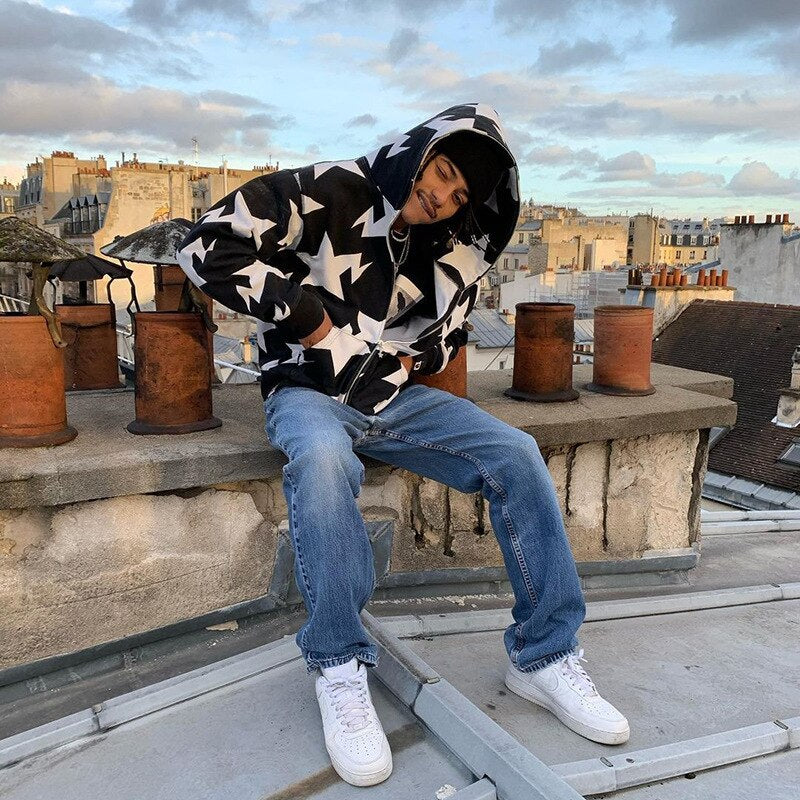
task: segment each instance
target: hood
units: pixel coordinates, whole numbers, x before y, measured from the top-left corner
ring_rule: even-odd
[[[451,107],[408,131],[393,142],[389,142],[366,157],[372,179],[378,190],[395,211],[399,211],[409,197],[414,180],[428,152],[438,142],[456,131],[469,131],[492,139],[507,157],[507,165],[501,174],[494,192],[480,206],[472,208],[473,219],[458,235],[462,244],[472,250],[477,262],[474,266],[477,274],[481,274],[493,264],[510,240],[517,222],[520,208],[517,165],[505,141],[497,113],[489,106],[480,102]]]

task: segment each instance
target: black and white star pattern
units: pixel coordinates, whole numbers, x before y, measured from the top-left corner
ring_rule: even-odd
[[[436,242],[438,250],[427,255],[433,278],[426,305],[435,318],[414,313],[422,291],[396,271],[388,241],[390,228],[407,198],[426,153],[438,140],[457,131],[474,131],[476,136],[489,136],[508,153],[497,112],[482,102],[455,106],[418,125],[364,158],[325,162],[294,170],[284,170],[251,180],[220,201],[198,221],[178,250],[178,261],[192,282],[223,305],[259,320],[258,345],[264,397],[284,382],[320,390],[368,414],[376,414],[393,399],[408,376],[397,355],[414,355],[423,372],[441,371],[466,339],[463,325],[476,300],[478,282],[511,238],[519,210],[518,175],[512,157],[493,194],[474,214],[480,230],[468,240],[452,241],[452,231]],[[334,324],[331,333],[313,347],[305,348],[298,341],[319,327],[325,312]],[[400,325],[388,328],[391,317],[403,317]],[[378,358],[371,351],[380,345]]]

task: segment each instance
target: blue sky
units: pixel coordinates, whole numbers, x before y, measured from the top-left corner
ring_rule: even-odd
[[[492,104],[499,112],[520,167],[523,197],[578,206],[589,213],[653,210],[671,216],[790,212],[795,219],[800,201],[800,2],[796,0],[616,0],[494,0],[366,0],[261,2],[257,0],[67,0],[63,3],[0,0],[0,175],[17,181],[27,162],[54,149],[69,149],[86,158],[103,152],[113,165],[122,150],[148,160],[193,160],[191,137],[199,139],[200,163],[248,167],[272,160],[284,167],[361,154],[450,104],[478,101]]]

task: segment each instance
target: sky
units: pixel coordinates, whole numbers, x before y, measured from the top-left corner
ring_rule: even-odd
[[[340,0],[331,3],[314,0],[69,0],[61,3],[0,0],[0,175],[17,182],[29,162],[58,148],[86,158],[104,154],[112,166],[123,150],[144,160],[194,161],[192,138],[198,139],[199,164],[247,167],[271,163],[286,167],[365,154],[446,107],[464,102],[485,102],[497,109],[520,169],[522,196],[538,202],[577,206],[589,214],[654,212],[668,216],[694,217],[785,212],[800,218],[800,0],[493,0]]]

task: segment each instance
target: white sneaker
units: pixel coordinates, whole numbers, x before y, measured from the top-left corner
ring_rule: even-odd
[[[629,739],[630,733],[628,721],[615,707],[600,696],[594,684],[580,663],[584,653],[582,649],[576,654],[572,654],[542,669],[531,672],[522,672],[509,663],[505,678],[505,684],[512,692],[549,710],[564,724],[572,730],[590,740],[605,744],[622,744]]]
[[[388,741],[373,706],[367,680],[367,669],[354,658],[345,664],[329,668],[322,668],[321,674],[316,681],[316,692],[322,718],[325,742],[334,769],[347,782],[356,786],[368,786],[380,783],[389,777],[393,768],[392,756]]]

